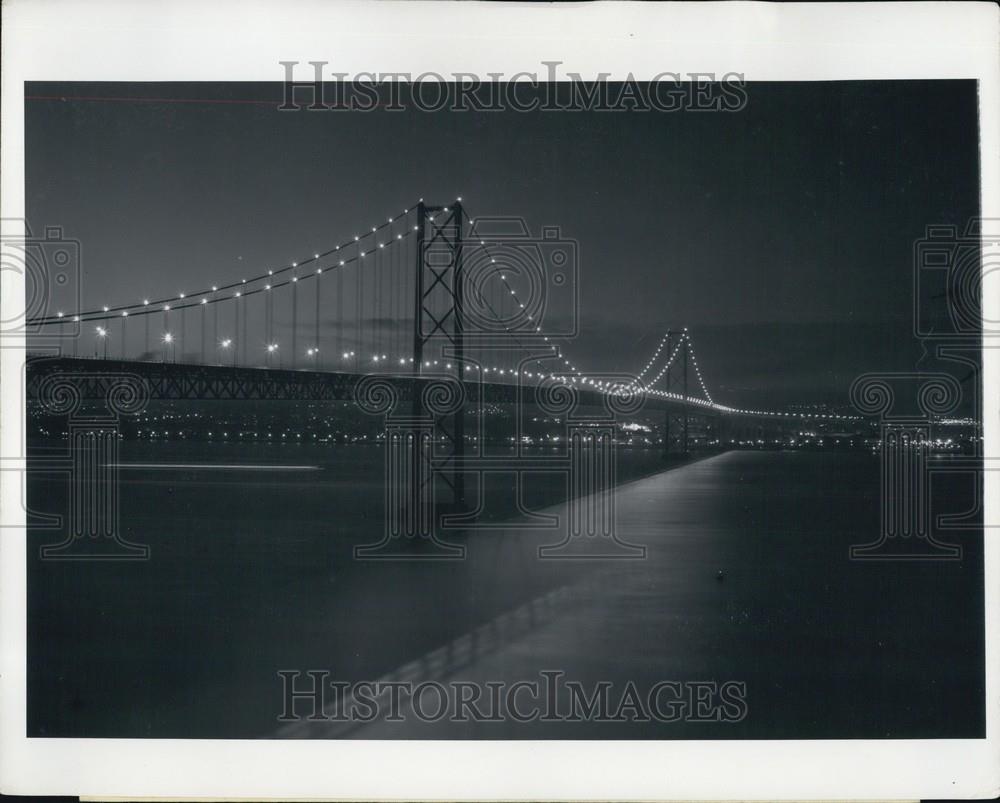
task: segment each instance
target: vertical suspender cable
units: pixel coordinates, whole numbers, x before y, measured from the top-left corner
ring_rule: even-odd
[[[313,345],[316,350],[316,368],[319,369],[321,364],[320,361],[323,357],[323,352],[320,348],[320,297],[322,273],[320,268],[317,273],[316,277],[315,292],[315,306],[314,339]]]
[[[297,307],[298,283],[297,276],[293,273],[292,280],[292,341],[291,368],[296,369],[298,360],[298,324]]]

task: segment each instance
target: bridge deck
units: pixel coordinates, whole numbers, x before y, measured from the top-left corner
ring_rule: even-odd
[[[258,400],[351,401],[357,398],[359,382],[383,380],[394,388],[400,400],[410,400],[416,388],[443,381],[459,384],[455,377],[448,375],[414,377],[407,374],[374,374],[214,365],[57,357],[31,356],[28,361],[27,394],[29,399],[38,399],[47,382],[57,381],[60,377],[72,383],[84,398],[104,398],[112,384],[123,381],[138,383],[150,398],[173,400]],[[563,386],[539,386],[529,380],[522,385],[482,381],[464,381],[465,395],[469,402],[513,403],[517,402],[534,403],[547,394],[563,392]],[[687,409],[704,414],[719,415],[717,411],[681,401],[649,396],[642,400],[641,407],[655,410]],[[607,406],[609,397],[598,389],[572,389],[581,404]],[[639,406],[632,400],[624,403],[629,410]]]

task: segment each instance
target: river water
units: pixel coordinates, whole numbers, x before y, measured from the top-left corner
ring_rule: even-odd
[[[357,561],[352,548],[381,538],[384,506],[383,459],[378,447],[122,443],[120,520],[126,538],[151,548],[148,561],[40,561],[37,546],[62,540],[58,530],[29,533],[29,736],[256,738],[270,736],[380,738],[945,738],[983,735],[982,533],[972,530],[947,536],[964,547],[961,561],[862,562],[848,560],[849,545],[873,541],[879,530],[879,471],[876,457],[866,453],[728,452],[665,470],[656,451],[624,450],[619,454],[618,534],[647,551],[642,560],[539,560],[537,547],[560,542],[560,530],[533,530],[512,522],[515,500],[509,476],[492,477],[480,525],[505,525],[447,536],[467,549],[463,561]],[[587,682],[736,681],[746,684],[746,713],[738,722],[398,724],[376,722],[348,732],[283,723],[283,670],[323,670],[343,681],[383,678],[423,662],[426,677],[512,682],[547,668]],[[530,475],[525,483],[525,505],[565,520],[565,479],[554,473]],[[66,479],[33,475],[27,492],[31,508],[66,512]],[[969,478],[956,476],[935,484],[934,512],[965,511],[973,501]],[[427,665],[426,658],[483,628],[493,628],[490,643],[456,664]]]

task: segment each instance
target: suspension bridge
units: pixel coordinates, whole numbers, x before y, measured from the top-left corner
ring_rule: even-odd
[[[97,375],[102,364],[133,371],[151,381],[154,395],[166,398],[216,398],[347,399],[360,376],[382,375],[405,386],[423,377],[449,376],[482,389],[483,397],[511,402],[516,388],[532,396],[555,385],[574,389],[589,403],[602,396],[637,396],[655,408],[684,408],[720,415],[761,418],[851,418],[844,416],[750,409],[719,404],[710,394],[688,329],[667,330],[640,371],[616,376],[590,374],[568,354],[564,342],[577,314],[574,246],[551,227],[534,239],[517,219],[469,219],[460,198],[445,207],[417,202],[330,247],[249,276],[220,278],[218,283],[77,310],[50,310],[28,318],[29,347],[37,364],[44,358],[49,370]]]
[[[637,372],[612,374],[586,370],[565,347],[578,330],[575,244],[551,226],[533,238],[519,219],[471,219],[460,198],[444,206],[419,201],[324,250],[246,276],[220,278],[218,283],[84,309],[46,311],[29,317],[27,399],[50,414],[68,416],[71,474],[81,485],[71,496],[72,534],[52,552],[55,557],[102,533],[126,557],[141,549],[122,540],[115,520],[119,417],[142,410],[147,400],[352,402],[363,413],[381,417],[386,473],[386,529],[383,541],[361,549],[359,557],[394,557],[400,536],[428,538],[438,555],[450,556],[455,548],[436,540],[437,510],[466,525],[476,522],[483,506],[482,477],[492,471],[565,471],[576,498],[589,500],[570,520],[570,536],[600,533],[627,555],[638,549],[616,541],[613,531],[615,448],[622,425],[643,410],[661,412],[664,456],[688,456],[694,442],[719,450],[743,442],[758,443],[806,420],[851,417],[734,407],[712,398],[688,329],[667,329]],[[565,428],[561,455],[540,455],[522,447],[527,410],[540,411]],[[483,411],[489,406],[510,405],[516,455],[496,454],[487,449]],[[465,489],[470,478],[478,484],[471,511]],[[86,511],[107,510],[100,523]]]

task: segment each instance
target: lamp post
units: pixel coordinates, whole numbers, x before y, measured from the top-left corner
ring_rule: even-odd
[[[162,339],[164,346],[164,362],[168,361],[167,355],[170,354],[170,361],[173,362],[173,346],[174,340],[173,335],[169,332],[165,332]]]
[[[350,364],[350,361],[354,361],[355,367],[355,372],[357,372],[357,365],[356,356],[354,351],[346,351],[342,353],[342,358],[344,362]],[[346,367],[345,370],[349,370]]]
[[[230,349],[233,344],[232,339],[227,338],[222,340],[219,344],[219,348],[224,352]],[[235,368],[236,362],[236,352],[235,347],[232,352],[233,354],[232,363]],[[220,358],[220,364],[224,361]]]
[[[96,330],[99,341],[103,341],[103,358],[107,361],[108,339],[109,334],[107,329],[99,325]],[[96,358],[96,351],[95,356]]]
[[[124,362],[126,356],[127,329],[126,326],[129,313],[127,310],[121,313],[122,320],[121,323],[121,358]]]

